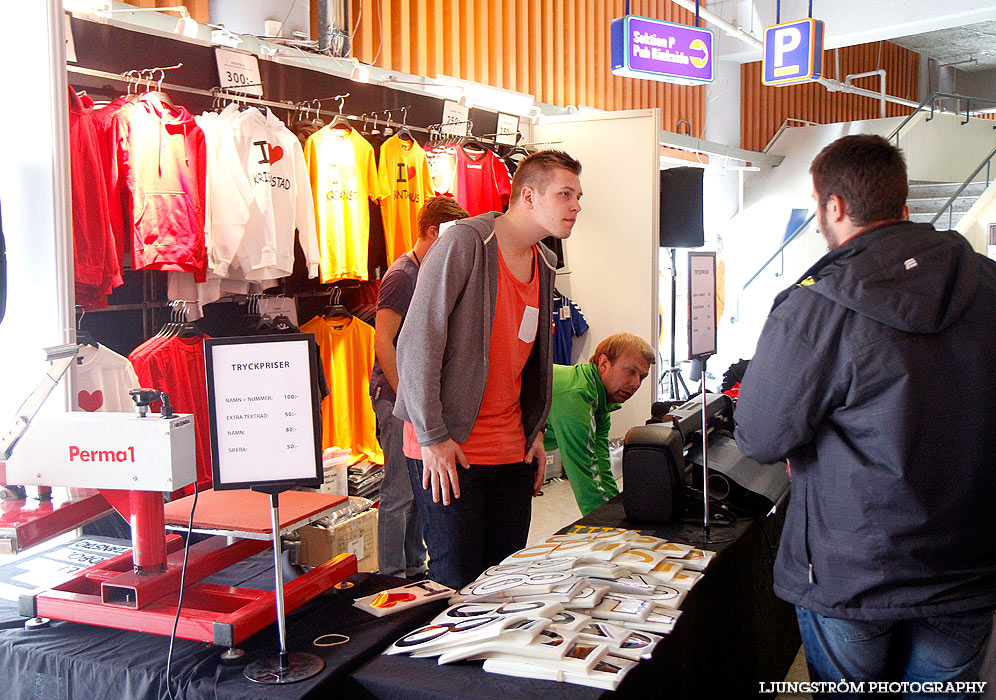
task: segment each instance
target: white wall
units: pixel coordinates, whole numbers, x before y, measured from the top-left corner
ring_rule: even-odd
[[[784,250],[784,265],[777,259],[744,291],[743,285],[777,249],[783,239],[792,208],[814,210],[811,178],[808,172],[811,161],[823,147],[841,136],[858,133],[875,133],[886,135],[900,122],[900,117],[890,119],[790,128],[774,143],[770,152],[786,156],[781,165],[746,175],[744,210],[730,221],[723,235],[725,249],[723,257],[726,264],[726,310],[719,324],[719,353],[710,362],[710,372],[719,378],[731,363],[752,357],[759,334],[776,294],[791,284],[826,252],[826,243],[813,225]]]
[[[0,64],[8,67],[0,72],[0,92],[25,107],[0,110],[0,132],[8,135],[4,147],[4,166],[0,171],[0,202],[6,247],[8,300],[6,317],[0,324],[0,429],[5,431],[22,400],[41,379],[45,368],[43,347],[69,342],[72,325],[72,255],[71,251],[67,88],[63,42],[63,14],[60,0],[36,1],[11,5],[6,11],[9,26],[19,28],[0,43]],[[67,408],[68,391],[65,384],[48,399],[48,410]]]
[[[617,332],[633,332],[656,346],[657,330],[657,246],[659,238],[659,209],[658,140],[659,110],[652,109],[546,118],[533,132],[538,142],[557,142],[549,147],[564,150],[582,162],[582,212],[565,246],[567,273],[557,275],[557,288],[581,306],[590,328],[576,352],[584,362],[603,338]],[[639,390],[620,410],[612,414],[611,437],[623,436],[630,427],[643,424],[650,415],[650,407],[655,398],[655,368]]]
[[[922,112],[900,132],[900,147],[905,154],[910,179],[937,182],[963,182],[996,144],[996,131],[993,120],[971,118],[967,124],[962,124],[963,116],[936,113],[933,119],[927,122],[930,113]],[[984,170],[978,177],[985,178]]]
[[[720,374],[736,360],[752,356],[756,342],[775,295],[792,283],[826,252],[826,243],[813,225],[784,250],[784,264],[776,258],[745,291],[742,286],[774,252],[782,240],[791,209],[798,208],[814,211],[811,176],[808,171],[811,161],[824,146],[844,135],[862,133],[889,135],[903,119],[892,118],[787,129],[771,148],[771,152],[785,156],[781,166],[746,175],[744,210],[730,221],[723,233],[726,267],[727,310],[719,325],[719,354],[711,363],[711,373]],[[902,129],[900,144],[906,158],[911,179],[941,182],[961,182],[996,143],[996,131],[983,120],[973,120],[963,127],[958,116],[937,114],[929,123],[921,116]],[[981,225],[996,217],[995,195],[990,190],[963,221],[964,231],[977,250],[985,251]]]
[[[310,35],[310,0],[281,0],[277,2],[273,0],[212,0],[210,4],[209,19],[212,24],[223,24],[233,32],[264,35],[264,20],[286,21],[280,36],[291,37],[293,31],[300,31],[306,35]]]

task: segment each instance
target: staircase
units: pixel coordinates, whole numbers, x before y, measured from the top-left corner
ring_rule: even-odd
[[[909,221],[929,223],[958,189],[961,183],[939,183],[910,181],[907,203],[909,207]],[[946,210],[935,224],[935,228],[941,230],[953,228],[986,189],[986,182],[973,182],[966,187],[951,205],[951,217]]]

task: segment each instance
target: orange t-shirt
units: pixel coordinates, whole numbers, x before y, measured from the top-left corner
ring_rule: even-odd
[[[539,277],[536,273],[536,250],[534,246],[532,280],[527,283],[520,282],[507,267],[499,251],[499,270],[497,296],[489,350],[489,370],[481,406],[471,433],[461,447],[470,464],[493,465],[522,462],[526,451],[526,437],[523,430],[520,401],[522,371],[532,350],[537,335],[539,312]],[[404,451],[407,456],[417,459],[421,459],[421,451],[417,443],[413,426],[406,423],[404,433]]]
[[[376,437],[376,419],[368,394],[369,377],[374,361],[374,329],[358,318],[330,320],[317,316],[300,327],[302,332],[314,334],[319,346],[323,369],[331,392],[322,402],[323,450],[333,446],[348,448],[352,451],[350,465],[362,460],[383,464],[384,457]]]

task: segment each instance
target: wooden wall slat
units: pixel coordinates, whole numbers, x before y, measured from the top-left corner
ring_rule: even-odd
[[[693,135],[703,135],[706,91],[702,88],[615,77],[610,72],[609,22],[625,13],[625,0],[352,0],[352,27],[355,31],[353,53],[359,60],[385,68],[434,77],[443,74],[532,94],[538,101],[562,106],[581,105],[607,110],[659,107],[662,112],[662,127],[673,131],[679,118],[690,121]],[[695,16],[667,0],[632,0],[632,13],[693,25]],[[188,6],[203,0],[187,0]]]

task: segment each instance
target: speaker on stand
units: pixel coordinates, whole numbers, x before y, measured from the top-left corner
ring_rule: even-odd
[[[669,398],[673,400],[687,399],[690,395],[676,360],[675,342],[676,320],[676,249],[681,248],[696,248],[704,245],[703,210],[703,169],[694,167],[677,167],[660,171],[660,192],[659,243],[660,247],[669,249],[671,305],[670,322],[670,348],[669,367],[661,373],[660,382],[661,390],[666,390]]]

